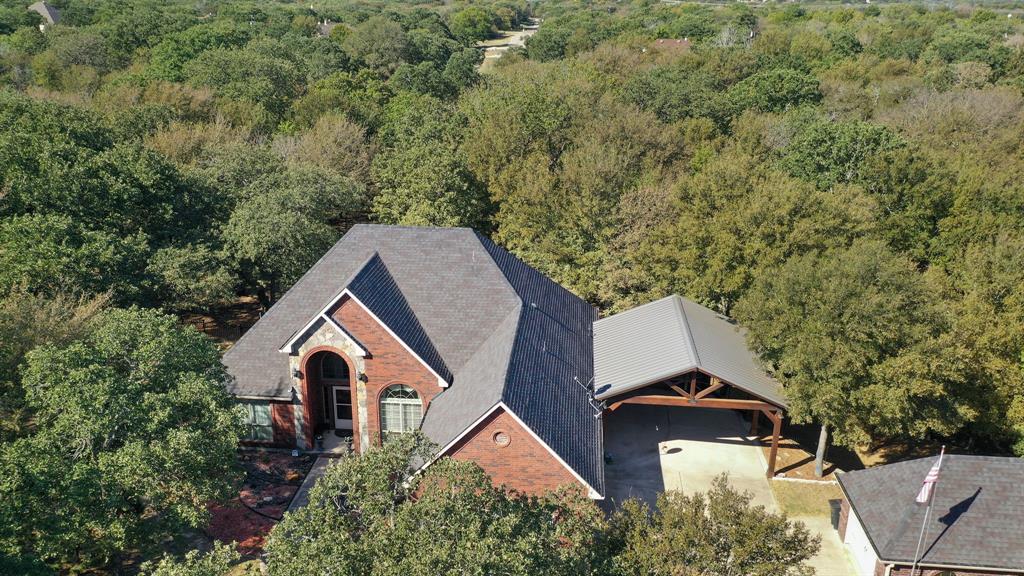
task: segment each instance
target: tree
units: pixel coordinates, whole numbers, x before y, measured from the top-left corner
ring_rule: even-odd
[[[389,105],[385,123],[378,138],[383,146],[373,161],[373,176],[380,191],[373,201],[373,212],[382,222],[407,225],[462,226],[482,227],[489,207],[486,192],[469,171],[465,155],[461,149],[462,129],[466,119],[452,107],[433,97],[408,94],[394,98]]]
[[[0,444],[28,434],[31,417],[25,403],[25,390],[21,383],[19,369],[29,351],[43,345],[64,345],[83,336],[94,318],[105,308],[109,298],[102,296],[88,298],[76,296],[65,290],[48,297],[30,292],[21,287],[16,287],[6,292],[6,297],[0,301]]]
[[[772,69],[753,74],[730,88],[728,96],[735,113],[748,109],[752,109],[761,112],[780,112],[803,104],[818,102],[822,97],[817,79],[813,76],[801,71],[786,69]]]
[[[96,295],[109,291],[120,301],[134,301],[145,288],[140,261],[147,248],[143,239],[137,237],[123,240],[109,233],[98,231],[84,230],[69,217],[52,214],[38,214],[11,217],[0,221],[0,290],[6,293],[19,286],[34,292],[53,295],[70,289]]]
[[[181,561],[166,555],[157,563],[147,562],[141,566],[141,572],[147,576],[225,576],[231,570],[231,566],[239,560],[240,554],[236,551],[234,546],[216,542],[213,549],[206,553],[201,553],[197,550],[189,551]],[[247,575],[256,571],[246,571]]]
[[[637,263],[631,270],[635,276],[646,280],[648,296],[657,297],[670,293],[682,293],[727,315],[746,292],[759,271],[779,265],[790,257],[814,250],[845,246],[872,231],[875,204],[862,193],[850,188],[826,192],[759,164],[756,159],[738,150],[731,149],[710,160],[696,174],[679,182],[670,221],[649,233],[633,258]]]
[[[879,153],[896,149],[904,145],[903,141],[888,128],[862,121],[835,122],[816,120],[798,127],[797,132],[787,149],[782,162],[783,167],[795,176],[811,181],[823,189],[837,184],[857,182],[862,176],[866,163]]]
[[[179,82],[185,80],[184,69],[186,64],[207,50],[214,49],[235,48],[243,45],[249,40],[250,35],[247,29],[232,23],[220,21],[218,22],[193,26],[179,33],[166,37],[151,50],[147,75],[168,81]]]
[[[166,309],[180,311],[201,311],[226,305],[234,299],[234,288],[238,279],[228,268],[222,255],[217,254],[209,245],[199,244],[180,247],[168,247],[155,252],[146,269],[156,279],[157,297]]]
[[[280,173],[270,174],[254,182],[243,191],[243,197],[232,213],[223,231],[224,247],[227,257],[235,263],[247,285],[255,293],[266,309],[317,260],[366,209],[363,188],[347,178],[308,165],[292,166]]]
[[[735,309],[737,319],[748,328],[751,343],[773,367],[790,400],[790,415],[796,422],[821,422],[822,430],[817,458],[819,474],[829,431],[837,441],[849,445],[871,438],[872,421],[880,407],[874,405],[872,369],[935,334],[941,327],[941,317],[935,306],[936,298],[908,258],[897,255],[878,240],[855,240],[850,247],[794,256],[780,266],[762,270]],[[914,389],[902,389],[901,393],[914,394]],[[910,418],[914,415],[904,414],[896,417]]]
[[[331,114],[320,117],[312,127],[297,136],[280,136],[272,143],[272,149],[289,162],[312,164],[348,177],[357,182],[368,184],[370,180],[370,161],[374,150],[368,139],[365,129],[342,115]]]
[[[738,492],[729,486],[726,475],[716,477],[709,492],[689,495],[676,491],[659,494],[654,512],[638,500],[628,500],[610,519],[609,538],[612,546],[614,574],[625,576],[804,576],[815,573],[805,562],[814,556],[820,548],[820,536],[813,536],[801,522],[789,522],[784,515],[771,513],[762,506],[751,506],[752,494]]]
[[[491,16],[484,8],[477,6],[470,6],[452,15],[450,26],[449,26],[454,37],[467,46],[471,46],[477,42],[489,38],[495,31]]]
[[[362,62],[368,68],[375,71],[390,73],[406,58],[409,49],[407,36],[400,24],[384,16],[377,15],[371,17],[351,30],[342,40],[342,45],[352,58]]]
[[[303,76],[296,63],[279,55],[272,55],[261,49],[258,43],[241,48],[220,48],[205,51],[185,66],[184,75],[192,85],[211,87],[220,95],[257,109],[253,110],[238,110],[236,114],[240,119],[252,118],[261,119],[260,113],[264,112],[269,115],[265,121],[273,124],[258,126],[267,131],[273,129],[296,97],[302,92]]]
[[[592,573],[600,561],[598,539],[603,523],[601,511],[578,489],[567,489],[536,498],[497,488],[476,464],[442,457],[417,475],[418,463],[430,461],[436,448],[417,434],[403,436],[330,466],[311,491],[309,505],[288,514],[271,532],[266,549],[270,573],[284,576],[317,575],[326,573],[346,575],[392,575],[429,576],[455,573],[526,575],[536,574],[571,575]]]
[[[175,318],[151,311],[132,309],[107,311],[92,324],[87,335],[66,345],[45,345],[28,353],[23,374],[26,403],[35,420],[31,433],[0,448],[0,549],[24,556],[34,556],[54,565],[68,563],[90,565],[107,563],[115,554],[155,544],[188,528],[202,527],[207,518],[207,502],[230,496],[237,476],[236,450],[242,416],[223,386],[226,376],[215,345],[192,328],[182,329]]]

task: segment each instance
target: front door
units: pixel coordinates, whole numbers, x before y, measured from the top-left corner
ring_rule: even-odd
[[[349,387],[333,386],[332,392],[335,422],[335,428],[352,430],[352,415],[351,392]]]

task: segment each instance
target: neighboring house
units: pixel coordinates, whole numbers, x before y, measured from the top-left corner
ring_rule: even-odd
[[[920,549],[919,571],[913,576],[1024,574],[1024,459],[960,455],[945,455],[935,489],[933,506]],[[915,498],[927,473],[936,460],[932,456],[839,475],[838,479],[844,495],[838,528],[840,536],[851,552],[862,576],[910,576],[927,506],[916,503]]]
[[[533,493],[576,482],[596,499],[604,493],[604,478],[600,413],[589,388],[593,374],[592,323],[598,317],[594,308],[473,230],[355,225],[225,354],[224,362],[233,378],[229,389],[248,406],[250,443],[309,449],[334,430],[350,431],[357,452],[387,437],[419,428],[440,447],[440,454],[476,461],[497,483]]]
[[[338,26],[340,23],[332,22],[326,18],[322,20],[318,20],[317,25],[317,34],[322,37],[329,37],[334,28]]]
[[[28,10],[38,13],[43,19],[43,23],[39,25],[40,31],[45,31],[47,27],[57,23],[60,21],[60,14],[58,9],[44,1],[32,3],[28,8]]]

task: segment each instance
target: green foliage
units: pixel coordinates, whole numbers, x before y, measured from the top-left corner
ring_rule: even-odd
[[[706,118],[719,119],[724,116],[723,105],[713,76],[675,66],[668,68],[656,68],[632,78],[625,88],[625,95],[628,100],[645,109],[653,111],[663,122],[672,122],[687,118]]]
[[[822,99],[817,79],[809,74],[794,70],[780,69],[773,69],[756,73],[730,88],[728,98],[736,111],[751,109],[760,112],[779,112],[808,103],[812,104]]]
[[[209,24],[201,24],[165,38],[151,50],[149,65],[147,71],[152,77],[170,81],[182,81],[186,78],[184,71],[186,64],[208,50],[237,48],[245,44],[250,39],[250,33],[244,28],[228,22],[217,22]]]
[[[749,329],[751,343],[760,350],[765,360],[773,365],[788,392],[792,417],[799,422],[816,421],[832,427],[837,441],[849,444],[866,440],[877,423],[870,422],[884,413],[902,420],[906,416],[881,409],[870,386],[895,384],[874,380],[871,368],[924,341],[941,327],[942,318],[935,306],[936,296],[911,263],[876,240],[856,240],[850,247],[795,256],[776,268],[765,268],[735,308],[736,316]],[[892,392],[909,395],[934,393],[907,387]]]
[[[227,268],[222,257],[216,253],[207,245],[188,245],[181,247],[169,247],[158,250],[154,253],[148,264],[147,271],[154,276],[159,287],[156,297],[170,310],[207,310],[231,303],[234,297],[234,288],[238,280]]]
[[[26,434],[31,420],[18,370],[30,350],[43,345],[63,345],[82,336],[90,322],[104,307],[108,299],[103,296],[89,299],[73,296],[64,291],[50,298],[31,293],[19,287],[6,291],[6,297],[0,301],[0,442],[6,442]]]
[[[795,176],[814,182],[823,189],[839,184],[857,182],[863,177],[865,163],[875,158],[877,154],[895,149],[903,144],[902,140],[886,127],[859,121],[834,123],[822,120],[815,120],[798,127],[782,161],[782,166]]]
[[[491,37],[496,31],[492,24],[490,15],[480,6],[470,6],[452,15],[449,27],[454,37],[465,45],[470,46],[477,42]]]
[[[342,40],[343,47],[353,58],[361,62],[369,69],[380,72],[389,72],[394,70],[401,62],[405,60],[409,49],[409,43],[405,32],[400,24],[384,16],[373,16],[352,29]]]
[[[820,536],[813,536],[801,522],[789,522],[785,516],[769,512],[762,506],[752,506],[750,493],[740,493],[728,485],[727,476],[716,477],[709,492],[691,495],[675,492],[660,493],[654,513],[638,500],[629,500],[611,517],[609,531],[614,553],[613,574],[642,576],[749,574],[753,576],[800,576],[813,574],[814,570],[805,563],[820,549]]]
[[[460,147],[461,132],[465,119],[451,107],[431,97],[410,95],[393,99],[378,137],[383,146],[374,160],[373,174],[380,191],[373,201],[373,213],[384,223],[411,225],[459,226],[482,227],[489,206],[485,193],[468,169],[466,158]]]
[[[147,576],[225,576],[240,557],[234,546],[216,542],[212,551],[205,553],[201,553],[196,550],[191,551],[180,561],[166,555],[157,563],[146,563],[141,568],[141,572]]]
[[[257,46],[250,45],[244,48],[220,48],[206,51],[185,66],[184,73],[190,83],[196,86],[207,86],[216,90],[221,96],[244,103],[252,108],[246,115],[237,114],[239,122],[251,118],[263,131],[272,129],[301,91],[302,75],[294,62],[264,52]]]
[[[420,435],[400,436],[382,446],[332,464],[310,492],[310,505],[289,514],[271,533],[267,546],[268,562],[271,573],[289,576],[312,574],[426,575],[459,573],[546,574],[591,574],[599,560],[596,540],[603,523],[601,511],[577,489],[562,490],[537,499],[496,488],[477,465],[443,457],[415,476],[416,462],[429,460],[435,451]]]
[[[729,151],[710,160],[693,176],[681,182],[672,219],[654,231],[640,249],[638,269],[642,278],[650,278],[651,298],[671,293],[684,294],[728,314],[736,302],[746,293],[758,271],[780,265],[788,258],[811,251],[843,246],[872,232],[875,204],[863,194],[848,188],[826,192],[819,191],[809,184],[772,170],[759,167],[755,159],[737,151]]]
[[[84,337],[62,345],[45,345],[28,353],[23,375],[26,403],[35,418],[31,434],[0,446],[0,549],[39,558],[51,563],[105,563],[118,551],[154,544],[189,527],[201,527],[207,517],[206,502],[230,496],[236,476],[235,454],[241,418],[223,386],[225,375],[215,346],[193,329],[182,329],[175,318],[136,309],[108,311],[98,318]]]
[[[141,256],[147,251],[143,238],[121,239],[109,233],[83,229],[69,217],[50,214],[38,214],[9,217],[0,222],[0,290],[7,292],[20,285],[38,293],[54,294],[62,292],[70,285],[89,294],[97,294],[109,290],[120,300],[130,300],[139,294]]]
[[[223,232],[226,254],[234,261],[247,285],[254,290],[267,307],[319,258],[364,209],[364,193],[361,187],[347,178],[310,166],[293,166],[280,173],[272,173],[253,182],[242,191],[243,196],[229,218]]]

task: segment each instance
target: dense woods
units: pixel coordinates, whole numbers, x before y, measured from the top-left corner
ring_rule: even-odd
[[[824,426],[837,443],[866,446],[940,439],[981,452],[1024,455],[1024,14],[1000,3],[940,7],[912,4],[673,5],[653,2],[538,3],[508,0],[422,4],[331,0],[316,3],[52,0],[62,19],[47,26],[20,1],[0,1],[0,484],[0,555],[26,555],[49,562],[100,562],[202,518],[201,502],[227,490],[233,472],[214,460],[235,443],[228,398],[214,392],[220,369],[212,345],[167,319],[191,312],[217,313],[246,295],[268,308],[353,222],[475,227],[608,314],[673,292],[737,318],[791,398],[793,420]],[[156,422],[114,432],[90,403],[121,396],[127,412],[160,398],[203,417],[159,424],[179,431],[170,447],[119,478],[113,495],[102,470],[156,440]],[[543,19],[538,32],[483,73],[478,42],[532,18]],[[60,480],[80,487],[74,508],[45,510],[55,483],[25,502],[19,496],[61,459],[75,462]],[[167,486],[136,480],[184,464],[196,477],[177,478]],[[36,534],[3,531],[38,514],[48,521]],[[140,368],[132,357],[167,352],[167,365]],[[112,365],[134,374],[128,385],[109,375]],[[68,401],[87,424],[69,429]],[[220,430],[216,437],[194,438],[195,427]],[[73,393],[72,385],[96,388],[96,398]],[[102,526],[103,538],[80,530]]]

